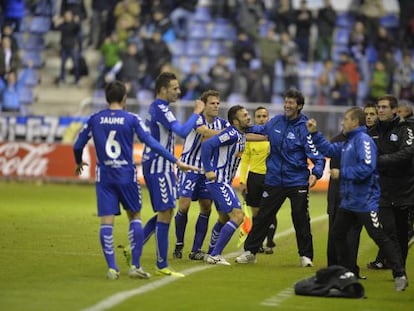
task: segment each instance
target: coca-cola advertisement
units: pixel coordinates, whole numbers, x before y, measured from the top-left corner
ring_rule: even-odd
[[[75,175],[75,163],[73,153],[72,145],[52,144],[41,143],[39,144],[19,142],[8,142],[4,143],[0,143],[0,176],[4,177],[19,178],[25,178],[65,180],[94,180],[96,159],[93,145],[87,146],[84,150],[84,161],[89,163],[88,168],[84,170],[83,174],[79,177]]]

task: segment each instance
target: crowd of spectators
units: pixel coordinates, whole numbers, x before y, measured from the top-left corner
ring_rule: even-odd
[[[409,1],[399,1],[400,13],[396,15],[385,11],[381,0],[352,0],[347,11],[336,11],[329,0],[323,0],[323,5],[316,9],[310,9],[306,0],[301,0],[298,7],[294,7],[291,0],[266,1],[262,0],[225,0],[221,1],[203,0],[153,0],[91,0],[91,8],[87,7],[84,0],[61,0],[51,13],[52,29],[61,32],[60,50],[61,70],[55,82],[59,85],[66,82],[66,60],[72,59],[73,82],[77,85],[87,66],[82,55],[86,48],[97,49],[101,56],[98,76],[94,84],[95,89],[102,89],[108,82],[118,79],[127,84],[129,97],[136,98],[139,91],[153,92],[155,77],[166,68],[175,72],[184,86],[183,95],[185,99],[192,99],[208,88],[214,88],[220,91],[224,100],[231,100],[236,93],[238,98],[250,102],[276,102],[286,88],[295,87],[302,91],[311,104],[344,106],[356,104],[361,106],[367,99],[374,99],[384,93],[393,93],[403,99],[414,101],[413,73],[414,29],[414,5]],[[0,62],[0,73],[5,81],[6,70],[16,71],[20,66],[17,52],[1,52],[18,49],[12,34],[20,29],[24,20],[24,12],[33,7],[33,3],[54,4],[52,0],[32,1],[15,0],[2,2],[3,32],[0,55],[7,63]]]
[[[380,0],[352,1],[349,10],[345,12],[337,12],[328,0],[323,0],[323,6],[316,10],[309,9],[306,0],[300,1],[300,6],[295,10],[289,0],[272,1],[250,0],[224,1],[151,1],[122,0],[105,2],[105,9],[100,1],[93,1],[94,25],[90,34],[90,43],[102,53],[101,75],[96,84],[96,88],[101,88],[108,82],[116,78],[129,83],[129,97],[134,97],[140,89],[153,90],[154,80],[165,64],[176,69],[183,83],[185,99],[193,99],[206,88],[216,88],[220,90],[224,99],[235,93],[249,102],[271,102],[287,88],[293,86],[301,89],[313,104],[350,105],[363,104],[365,100],[377,98],[380,94],[391,93],[408,100],[414,100],[414,89],[411,78],[413,74],[414,24],[413,5],[401,3],[400,16],[393,16],[385,11]],[[217,39],[211,37],[211,28],[224,23],[230,31]],[[122,59],[131,49],[131,44],[136,45],[135,62],[128,63],[129,70],[123,71],[122,67],[128,65]],[[132,82],[128,72],[132,67],[139,73]],[[213,55],[218,40],[221,50]],[[392,17],[398,24],[386,23]]]

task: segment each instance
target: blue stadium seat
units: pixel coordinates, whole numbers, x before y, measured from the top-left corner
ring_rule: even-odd
[[[375,47],[371,45],[367,47],[365,51],[366,58],[369,64],[375,64],[378,58],[377,51]]]
[[[182,40],[176,40],[171,42],[170,43],[169,41],[168,46],[172,54],[176,56],[180,56],[185,54],[186,52],[186,45],[184,41]]]
[[[335,32],[334,39],[334,44],[339,45],[348,45],[349,40],[349,36],[350,32],[348,29],[337,28]]]
[[[31,60],[34,68],[39,68],[43,66],[43,60],[41,55],[40,52],[36,51],[25,51],[23,58],[23,64],[24,66],[28,66],[28,62]]]
[[[218,23],[213,23],[212,28],[210,33],[210,37],[211,39],[224,40],[234,41],[237,37],[236,31],[234,27],[227,22],[216,22]]]
[[[38,85],[40,78],[39,80],[39,75],[37,71],[35,70],[30,70],[28,75],[26,78],[24,85],[27,87],[33,87]],[[22,74],[21,72],[20,75]]]
[[[33,92],[32,88],[28,87],[23,87],[20,92],[19,95],[19,100],[21,104],[25,105],[29,105],[33,103],[34,99]]]
[[[276,76],[276,77],[273,84],[273,93],[276,94],[281,94],[285,91],[285,87],[284,78],[281,76]]]
[[[140,89],[142,90],[138,90],[136,94],[136,99],[139,101],[137,102],[146,101],[153,101],[154,99],[154,92],[150,90],[144,89]]]
[[[273,94],[271,99],[271,103],[274,104],[283,105],[284,101],[283,97],[277,94]]]
[[[338,27],[350,29],[352,28],[355,21],[354,17],[349,13],[347,12],[343,12],[345,13],[339,13],[337,16],[336,24]]]
[[[212,20],[209,7],[199,5],[198,7],[197,5],[195,12],[193,16],[193,19],[196,21],[208,22]]]
[[[34,16],[32,19],[30,26],[30,32],[37,33],[41,33],[43,34],[49,31],[51,26],[51,21],[50,17],[40,16]]]
[[[208,38],[208,27],[207,23],[201,22],[203,23],[197,22],[196,23],[192,23],[189,32],[189,36],[187,36],[191,39],[204,39]]]
[[[32,50],[41,51],[43,50],[45,46],[45,42],[43,37],[41,34],[31,33],[26,39],[23,44],[23,48],[26,50]]]
[[[211,57],[221,55],[227,55],[228,53],[228,51],[223,41],[216,40],[212,40],[206,44],[206,55]]]
[[[190,56],[201,56],[204,52],[204,48],[203,44],[204,42],[200,40],[189,40],[187,41],[186,50],[186,54]]]
[[[399,26],[399,19],[397,15],[395,14],[388,14],[380,18],[380,25],[381,25],[386,28],[398,28]]]

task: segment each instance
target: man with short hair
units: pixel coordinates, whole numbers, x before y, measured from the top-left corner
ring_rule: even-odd
[[[98,215],[101,221],[100,234],[101,245],[108,267],[107,277],[112,280],[118,279],[120,274],[116,262],[113,244],[113,229],[115,216],[120,214],[120,202],[126,212],[130,222],[128,235],[130,240],[132,257],[132,262],[128,274],[132,278],[149,278],[150,274],[144,271],[140,264],[143,242],[143,233],[140,214],[141,208],[141,193],[139,184],[137,180],[137,173],[133,158],[134,132],[138,138],[161,157],[172,164],[176,163],[182,170],[194,169],[178,160],[151,136],[143,122],[137,115],[124,111],[127,97],[125,85],[121,82],[115,81],[108,84],[105,89],[106,99],[109,104],[109,108],[100,111],[90,116],[86,124],[78,136],[73,147],[76,164],[76,174],[80,175],[87,163],[82,160],[83,150],[90,138],[93,138],[97,157],[96,178],[96,188]]]
[[[296,233],[300,263],[303,268],[313,266],[313,245],[308,208],[308,203],[309,188],[314,186],[317,180],[322,176],[325,164],[325,159],[314,146],[306,127],[307,117],[301,113],[304,103],[303,93],[295,89],[289,89],[284,95],[284,114],[275,116],[263,126],[253,126],[252,131],[262,134],[267,135],[270,143],[270,153],[266,161],[267,170],[265,177],[265,184],[259,211],[244,245],[244,252],[236,258],[236,263],[256,263],[256,254],[259,250],[266,236],[269,226],[287,197],[291,200],[292,218]],[[308,166],[308,157],[314,165],[310,172]]]
[[[243,221],[244,215],[236,192],[232,186],[232,182],[238,168],[241,155],[244,150],[246,141],[245,132],[250,125],[250,115],[243,106],[237,105],[231,107],[228,112],[228,120],[231,125],[218,134],[203,142],[201,146],[201,159],[207,180],[206,185],[207,189],[213,197],[218,213],[218,220],[214,226],[212,231],[209,249],[205,257],[205,261],[210,264],[231,265],[221,254],[224,248],[230,240],[234,233]]]
[[[378,121],[374,127],[370,129],[369,133],[377,145],[379,158],[378,164],[378,168],[380,179],[381,195],[379,205],[379,218],[384,227],[384,230],[395,244],[395,251],[401,254],[403,266],[405,266],[408,250],[408,209],[414,205],[414,164],[412,159],[401,160],[398,155],[406,149],[410,150],[414,141],[413,129],[403,120],[397,115],[398,101],[396,97],[392,95],[384,95],[377,100]],[[389,259],[380,250],[375,261],[368,263],[368,268],[375,269],[381,269],[387,267]],[[381,160],[381,156],[386,156],[388,160],[385,162]]]
[[[143,173],[146,184],[148,188],[153,209],[157,214],[150,219],[146,224],[144,228],[144,243],[148,240],[151,234],[155,232],[156,242],[157,267],[156,274],[170,276],[183,277],[183,274],[172,270],[168,265],[167,257],[168,255],[168,233],[171,220],[176,203],[176,178],[174,169],[172,164],[166,161],[154,150],[148,145],[146,145],[143,156]],[[184,138],[189,134],[194,127],[205,106],[204,102],[200,100],[196,100],[193,113],[187,121],[183,124],[179,123],[170,108],[170,103],[176,102],[181,92],[178,80],[174,73],[164,72],[157,77],[155,85],[156,98],[149,108],[146,123],[155,139],[159,141],[166,149],[173,153],[175,144],[175,133]]]
[[[175,216],[176,242],[175,249],[173,253],[174,258],[181,259],[184,245],[184,239],[185,231],[188,219],[188,211],[192,201],[199,201],[200,211],[195,228],[195,233],[194,242],[189,257],[192,260],[203,260],[205,253],[201,250],[203,242],[207,233],[209,217],[211,212],[212,196],[205,185],[206,181],[205,175],[201,171],[202,167],[201,158],[201,146],[202,140],[210,138],[229,126],[229,122],[219,117],[220,96],[218,91],[212,90],[208,90],[203,93],[200,98],[205,104],[205,109],[198,119],[194,127],[185,140],[181,159],[183,162],[190,163],[201,170],[197,171],[180,172],[179,177],[179,203],[178,210]]]
[[[353,252],[347,246],[347,235],[356,222],[362,224],[366,229],[368,234],[385,254],[393,270],[395,291],[404,291],[408,283],[401,257],[401,253],[395,251],[395,246],[393,242],[384,231],[381,221],[378,216],[380,193],[379,177],[377,169],[377,148],[372,138],[368,135],[365,125],[365,112],[360,108],[354,107],[347,110],[342,121],[343,133],[347,136],[347,140],[342,142],[330,143],[317,130],[317,122],[311,118],[307,123],[308,130],[312,135],[313,141],[319,150],[327,157],[341,159],[340,169],[331,169],[331,178],[340,179],[341,202],[332,229],[332,233],[337,254],[338,264],[347,268],[357,274],[356,258],[349,254]]]

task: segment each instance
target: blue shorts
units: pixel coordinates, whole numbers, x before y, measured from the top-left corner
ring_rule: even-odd
[[[146,185],[148,189],[150,196],[152,207],[154,212],[164,211],[170,208],[175,208],[176,204],[176,178],[174,172],[166,173],[155,173],[149,174],[144,165],[143,168],[143,173]]]
[[[241,204],[236,192],[230,185],[224,183],[206,182],[206,187],[213,197],[215,204],[217,210],[223,213],[228,214],[233,210],[233,208],[241,209]]]
[[[141,191],[139,183],[135,182],[125,183],[127,184],[108,183],[96,182],[96,194],[97,200],[98,216],[120,215],[120,202],[125,210],[130,210],[133,212],[140,212],[142,205]]]
[[[184,197],[189,198],[190,196],[193,202],[200,199],[212,199],[212,195],[209,192],[206,186],[206,179],[205,174],[203,174],[192,172],[184,172],[180,171],[179,176],[179,182],[178,193],[179,197]]]

